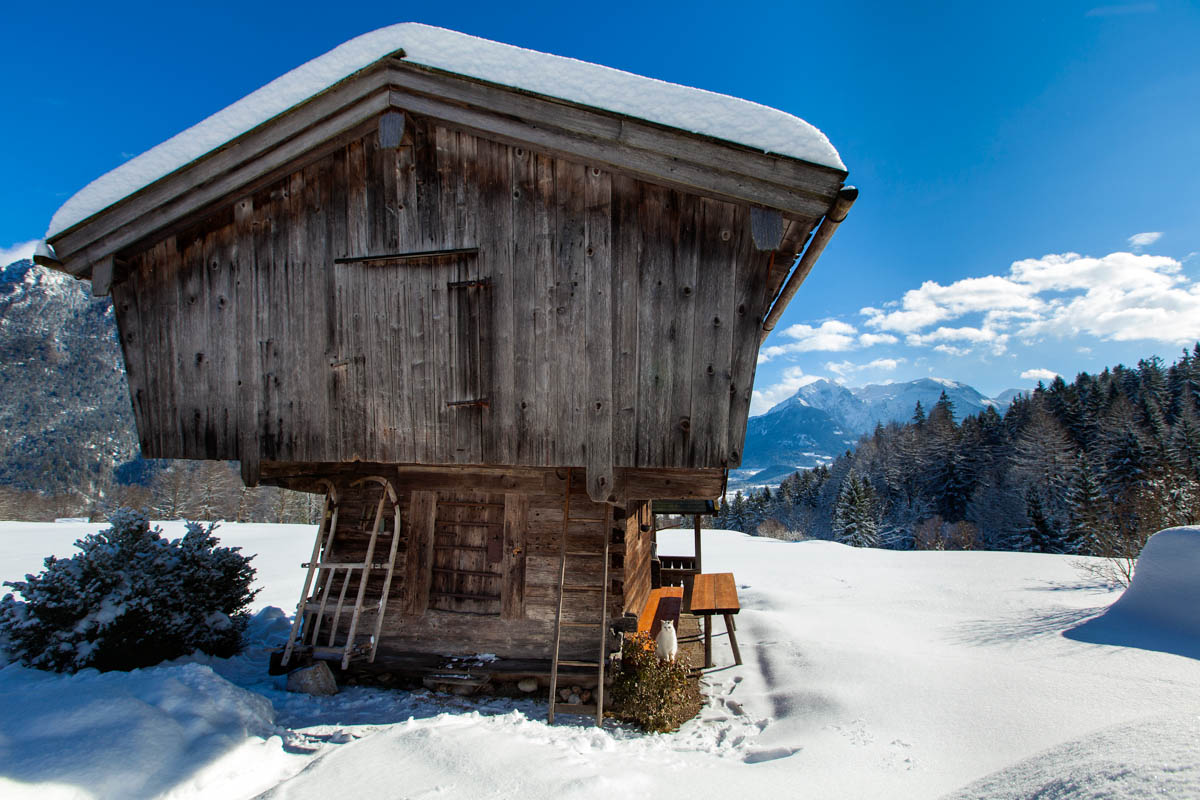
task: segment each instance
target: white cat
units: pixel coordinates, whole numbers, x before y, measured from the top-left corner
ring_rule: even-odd
[[[668,620],[661,621],[661,628],[656,640],[657,648],[657,655],[659,659],[672,661],[676,658],[678,644],[676,631],[673,622]]]

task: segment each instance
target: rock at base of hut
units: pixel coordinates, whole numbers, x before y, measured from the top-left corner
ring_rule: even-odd
[[[311,665],[295,670],[288,674],[286,691],[321,696],[333,695],[338,693],[337,683],[329,666],[324,661],[318,661]]]
[[[536,678],[526,678],[521,680],[517,683],[517,687],[521,692],[530,693],[537,691],[539,684]]]

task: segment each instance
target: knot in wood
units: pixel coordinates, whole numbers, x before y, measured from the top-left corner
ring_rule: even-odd
[[[690,431],[691,423],[689,417],[682,417],[679,422],[679,426],[682,431],[686,433]]]

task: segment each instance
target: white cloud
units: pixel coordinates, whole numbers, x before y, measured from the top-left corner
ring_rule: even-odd
[[[1128,239],[1129,244],[1134,248],[1139,249],[1150,246],[1159,240],[1162,236],[1164,232],[1143,232],[1132,235]]]
[[[1032,369],[1028,369],[1020,373],[1020,378],[1026,380],[1036,380],[1049,382],[1058,377],[1059,373],[1045,368],[1036,368]]]
[[[892,371],[907,360],[903,358],[880,358],[864,364],[858,364],[848,361],[826,363],[825,368],[843,378],[855,373],[871,370]]]
[[[1100,258],[1081,256],[1075,253],[1043,256],[1039,259],[1026,259],[1012,263],[1011,272],[1014,279],[1030,286],[1035,292],[1085,290],[1097,288],[1116,288],[1130,290],[1152,287],[1161,289],[1171,286],[1179,280],[1180,263],[1168,257],[1116,252]]]
[[[839,351],[851,349],[855,344],[856,328],[850,324],[836,320],[827,320],[817,327],[801,324],[795,324],[783,330],[783,335],[796,340],[795,346],[807,351],[816,350]]]
[[[764,413],[780,402],[790,397],[803,386],[821,379],[820,376],[806,375],[800,367],[788,367],[783,372],[781,380],[777,383],[760,390],[756,388],[752,393],[752,400],[750,408],[750,415],[756,415]]]
[[[887,312],[880,309],[868,307],[861,311],[867,318],[866,325],[877,329],[913,333],[931,325],[975,312],[1002,311],[1033,314],[1043,303],[1035,297],[1033,288],[1005,277],[990,275],[978,278],[966,278],[945,286],[933,281],[925,281],[920,288],[906,292],[900,303],[900,310]]]
[[[1071,294],[1050,299],[1041,318],[1028,321],[1017,332],[1028,338],[1049,334],[1061,337],[1084,334],[1115,341],[1146,340],[1185,344],[1200,337],[1200,283],[1190,281],[1182,272],[1182,263],[1168,257],[1115,253],[1101,258],[1087,258],[1071,254],[1017,262],[1013,269],[1052,289],[1073,290]]]
[[[1093,258],[1075,253],[1054,254],[1013,262],[1007,275],[992,275],[961,280],[945,285],[930,280],[904,294],[902,300],[860,310],[868,327],[902,333],[907,346],[928,347],[950,355],[967,355],[973,348],[986,347],[994,356],[1005,353],[1013,334],[1027,341],[1043,336],[1070,337],[1086,335],[1105,340],[1146,340],[1183,344],[1200,339],[1200,283],[1186,276],[1181,262],[1166,256],[1119,252]]]
[[[880,344],[896,344],[899,340],[895,335],[887,334],[861,333],[858,338],[859,344],[864,347],[869,347]]]
[[[16,261],[31,258],[38,240],[32,240],[15,244],[7,248],[0,247],[0,267],[6,266]]]
[[[788,343],[761,348],[758,358],[758,363],[763,363],[782,355],[815,351],[828,351],[837,352],[855,349],[861,345],[857,330],[853,325],[837,320],[827,320],[815,327],[805,324],[794,324],[781,331],[782,336],[795,340]]]

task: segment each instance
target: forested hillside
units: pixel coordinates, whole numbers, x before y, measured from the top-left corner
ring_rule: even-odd
[[[793,474],[777,490],[731,499],[715,524],[749,532],[760,530],[900,549],[993,549],[1135,557],[1148,535],[1164,527],[1195,523],[1200,516],[1200,344],[1167,368],[1158,357],[1142,360],[1136,368],[1114,367],[1094,376],[1083,372],[1069,385],[1060,378],[1025,397],[1016,398],[1003,417],[992,408],[955,423],[953,404],[944,396],[927,412],[918,403],[910,422],[877,427],[831,465]]]

